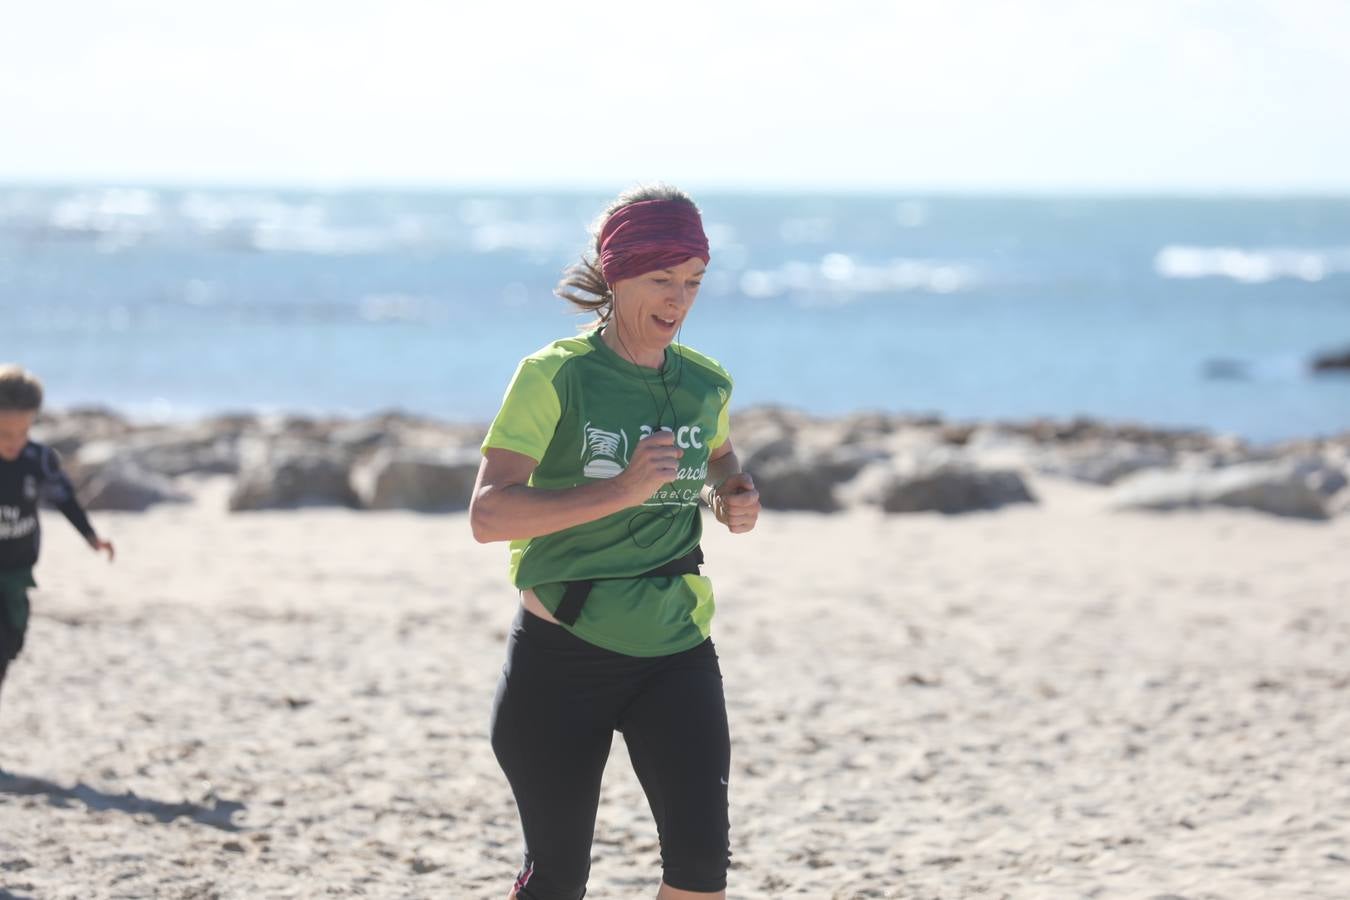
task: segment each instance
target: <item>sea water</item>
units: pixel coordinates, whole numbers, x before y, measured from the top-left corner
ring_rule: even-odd
[[[680,339],[723,362],[735,379],[733,407],[772,402],[827,416],[855,411],[932,412],[959,419],[1089,416],[1167,426],[1196,426],[1262,441],[1350,430],[1350,376],[1312,373],[1315,356],[1350,348],[1350,198],[1137,198],[705,193],[700,195],[713,263]],[[608,198],[577,192],[371,191],[0,185],[0,361],[17,361],[43,376],[52,406],[100,404],[138,415],[181,417],[230,410],[357,414],[393,408],[458,420],[488,420],[519,358],[584,324],[551,292],[561,273],[589,244],[587,227]]]

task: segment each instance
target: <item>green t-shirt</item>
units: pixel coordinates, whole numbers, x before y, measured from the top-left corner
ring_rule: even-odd
[[[600,647],[635,656],[662,656],[694,647],[709,636],[714,605],[710,579],[703,576],[632,578],[688,553],[701,539],[700,490],[706,479],[709,454],[728,439],[731,378],[717,362],[685,346],[671,345],[661,371],[637,366],[608,348],[597,331],[555,342],[521,361],[482,446],[521,452],[538,462],[528,484],[547,491],[568,488],[620,474],[628,463],[638,441],[658,427],[673,432],[682,455],[676,480],[664,485],[643,504],[551,534],[510,542],[510,574],[518,589],[531,588],[550,612],[557,609],[566,581],[599,577],[571,632]]]

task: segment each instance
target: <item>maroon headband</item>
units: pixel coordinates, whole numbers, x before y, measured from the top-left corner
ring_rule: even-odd
[[[599,238],[599,261],[604,278],[609,285],[644,273],[676,266],[696,256],[707,263],[710,259],[708,242],[697,209],[690,203],[678,200],[652,200],[634,203],[616,210],[606,221]]]

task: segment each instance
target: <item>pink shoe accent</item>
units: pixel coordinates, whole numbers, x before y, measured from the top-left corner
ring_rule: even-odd
[[[519,876],[514,883],[513,892],[517,893],[526,886],[532,875],[533,869],[533,862],[531,862]]]

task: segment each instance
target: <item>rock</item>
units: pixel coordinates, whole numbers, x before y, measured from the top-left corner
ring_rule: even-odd
[[[1164,447],[1154,444],[1140,444],[1112,441],[1093,441],[1085,443],[1047,450],[1035,464],[1036,470],[1042,473],[1100,485],[1110,485],[1135,472],[1150,469],[1167,467],[1175,461],[1173,455]]]
[[[785,429],[771,437],[767,430],[761,432],[762,441],[741,458],[743,468],[753,477],[763,507],[767,509],[830,512],[840,507],[835,488],[854,477],[867,466],[889,456],[888,448],[874,444],[841,440],[840,429],[821,426],[799,431]],[[742,444],[737,436],[738,456]]]
[[[940,432],[943,443],[955,446],[966,446],[979,429],[978,425],[971,423],[952,423],[941,426]]]
[[[907,419],[870,413],[835,421],[814,419],[772,407],[754,409],[733,423],[747,433],[736,432],[736,446],[744,468],[753,476],[765,509],[829,512],[841,507],[840,489],[869,467],[885,466],[891,458],[921,455],[970,439],[970,431],[952,432],[937,419]],[[857,492],[846,492],[849,498],[855,497]]]
[[[742,443],[738,438],[735,445],[743,470],[754,472],[758,472],[775,463],[783,463],[791,460],[795,452],[795,438],[791,435],[781,435],[773,438],[749,441],[747,446],[742,451]]]
[[[1011,470],[984,470],[956,467],[948,465],[922,474],[895,480],[880,497],[881,508],[887,512],[937,511],[946,514],[995,509],[1009,504],[1036,502],[1019,474]]]
[[[1345,372],[1350,370],[1350,348],[1341,351],[1321,354],[1313,359],[1311,367],[1315,373]]]
[[[422,512],[442,512],[467,509],[479,466],[480,454],[472,449],[449,450],[440,453],[386,447],[352,471],[352,483],[363,506],[372,509],[404,509]]]
[[[1318,518],[1350,511],[1350,433],[1291,441],[1254,449],[1232,436],[1079,418],[1067,421],[1042,419],[1008,423],[953,423],[932,415],[864,412],[827,420],[782,407],[739,409],[732,417],[736,448],[743,466],[755,477],[765,508],[827,512],[859,501],[895,511],[984,509],[1033,499],[1017,472],[1035,471],[1102,485],[1122,485],[1149,470],[1168,472],[1160,482],[1141,482],[1117,495],[1119,505],[1163,509],[1215,505],[1244,506],[1283,515]],[[464,508],[470,495],[484,424],[447,423],[393,410],[355,419],[309,416],[224,414],[194,423],[135,424],[103,409],[82,409],[42,414],[33,437],[57,448],[81,497],[99,497],[94,508],[138,509],[183,498],[172,479],[195,474],[238,474],[231,509],[258,509],[321,505],[434,511]]]
[[[993,509],[1016,503],[1036,503],[1036,499],[1017,472],[1009,469],[983,469],[954,453],[934,453],[920,458],[876,465],[861,474],[848,493],[855,502],[874,504],[889,513],[933,511],[950,514]]]
[[[1047,450],[1026,435],[997,426],[981,425],[970,434],[963,447],[965,457],[981,468],[1030,470],[1045,457]]]
[[[260,427],[260,421],[257,415],[247,412],[226,412],[210,416],[202,420],[196,427],[206,430],[218,436],[227,436],[237,439],[246,433],[257,431]]]
[[[898,426],[894,418],[883,413],[875,412],[861,412],[845,417],[840,423],[840,441],[845,444],[871,443],[892,433]]]
[[[315,444],[288,440],[283,442],[249,446],[243,455],[245,460],[229,500],[230,511],[246,511],[270,509],[292,509],[310,506],[339,506],[355,508],[361,504],[350,482],[351,458],[341,451]]]
[[[839,505],[834,492],[838,480],[818,468],[810,461],[797,454],[771,458],[753,468],[747,467],[759,492],[761,505],[764,509],[828,512],[838,509]]]
[[[59,412],[42,411],[35,423],[32,434],[33,439],[50,446],[65,458],[72,458],[82,445],[90,441],[104,439],[120,439],[136,431],[135,427],[115,412],[98,407],[82,407]]]
[[[1214,506],[1248,508],[1280,516],[1320,520],[1330,518],[1334,507],[1333,497],[1346,487],[1346,475],[1341,471],[1314,457],[1238,464],[1217,469],[1150,471],[1131,476],[1117,486],[1113,504],[1122,509],[1168,510]]]
[[[1252,378],[1252,366],[1244,360],[1224,358],[1213,358],[1205,361],[1203,367],[1204,376],[1209,379],[1224,379],[1245,380]]]
[[[737,453],[743,468],[754,473],[770,461],[789,458],[793,454],[799,431],[809,430],[811,421],[803,415],[776,407],[756,407],[736,414],[731,423]]]
[[[363,452],[394,446],[411,446],[433,451],[451,447],[477,447],[486,433],[486,426],[460,423],[446,423],[396,410],[384,412],[354,420],[336,422],[328,426],[324,440],[328,443]]]
[[[85,508],[92,511],[107,510],[141,512],[156,504],[186,502],[190,497],[178,489],[169,479],[123,460],[103,467],[91,475],[79,493]]]
[[[327,436],[327,442],[334,444],[353,451],[372,451],[389,446],[396,446],[399,442],[399,425],[374,419],[361,419],[334,427]]]
[[[75,469],[84,471],[95,470],[116,462],[126,462],[145,471],[171,478],[189,474],[236,474],[240,467],[238,436],[218,433],[210,425],[200,425],[184,430],[174,431],[154,430],[118,439],[94,440],[82,446],[73,461]]]
[[[997,423],[988,427],[1025,436],[1038,444],[1066,446],[1095,442],[1099,443],[1126,442],[1141,445],[1154,445],[1162,447],[1173,453],[1185,451],[1207,452],[1220,444],[1229,445],[1234,439],[1214,436],[1200,429],[1159,428],[1128,423],[1105,423],[1083,416],[1066,422],[1047,419],[1035,419],[1023,422]]]

